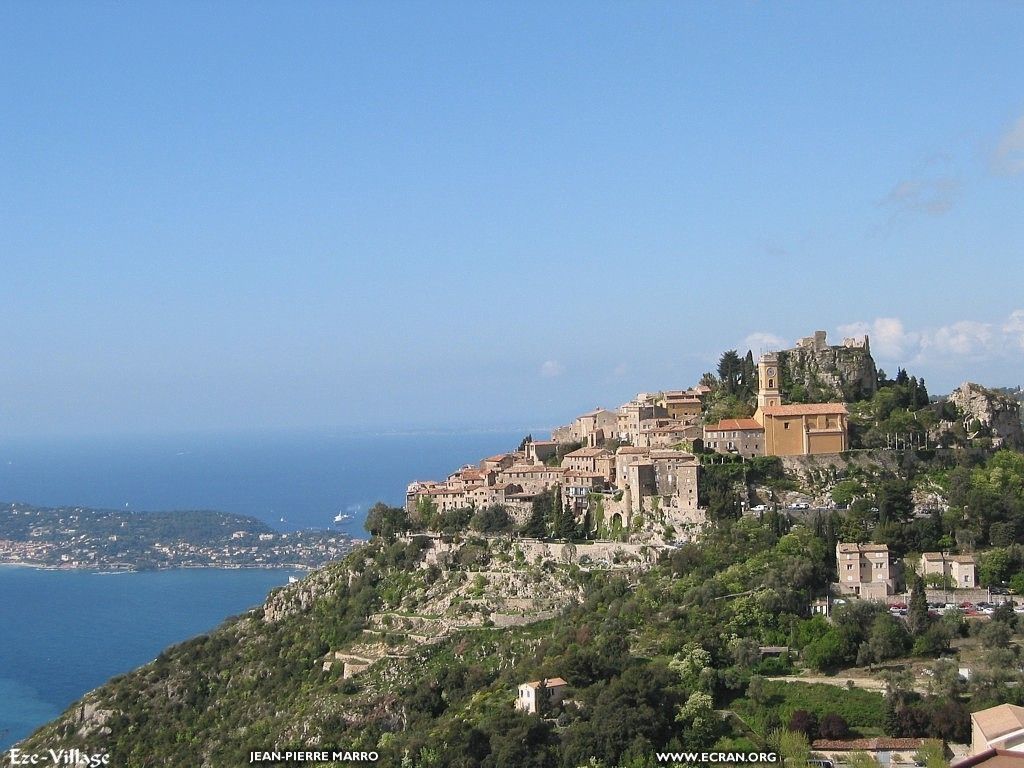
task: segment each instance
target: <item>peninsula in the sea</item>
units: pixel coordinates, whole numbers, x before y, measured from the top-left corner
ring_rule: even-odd
[[[0,508],[0,563],[59,569],[144,570],[191,567],[257,568],[316,568],[345,555],[359,542],[344,533],[326,530],[278,532],[256,518],[214,511],[141,512],[71,507],[45,508],[10,502]]]

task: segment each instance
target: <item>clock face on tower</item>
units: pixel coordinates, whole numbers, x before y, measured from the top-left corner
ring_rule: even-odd
[[[773,367],[769,367],[766,372],[768,376],[774,376],[776,372],[775,368]]]

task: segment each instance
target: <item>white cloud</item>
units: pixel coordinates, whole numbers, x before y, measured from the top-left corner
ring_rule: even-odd
[[[742,353],[743,350],[753,350],[755,353],[773,351],[786,348],[788,344],[786,340],[770,332],[759,331],[747,335],[738,349]]]
[[[1024,173],[1024,116],[1020,116],[1014,123],[1000,138],[992,157],[992,166],[997,172],[1009,175]]]
[[[1002,327],[1002,332],[1010,343],[1024,350],[1024,310],[1014,310]]]
[[[843,337],[860,337],[866,334],[870,336],[870,345],[873,352],[877,353],[879,357],[889,360],[901,360],[907,353],[919,340],[919,334],[908,332],[899,318],[877,318],[870,323],[861,321],[839,326],[838,330]]]
[[[546,360],[541,366],[540,371],[540,375],[545,378],[554,378],[562,375],[565,371],[565,367],[560,362],[553,360]]]
[[[841,335],[858,337],[868,333],[872,352],[878,360],[903,366],[910,364],[950,363],[959,360],[979,360],[1005,358],[1010,354],[1024,348],[1024,308],[1013,311],[1002,323],[992,323],[968,319],[959,320],[938,327],[919,330],[908,330],[900,318],[877,318],[871,321],[858,321],[837,327]]]
[[[921,340],[922,356],[937,353],[942,356],[963,356],[972,357],[983,356],[992,349],[993,329],[990,324],[968,320],[961,320],[924,334]]]

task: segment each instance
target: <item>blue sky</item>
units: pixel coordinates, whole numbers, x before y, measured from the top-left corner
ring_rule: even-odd
[[[0,384],[0,434],[56,434],[336,426],[396,428],[534,426],[557,424],[594,405],[616,405],[637,391],[692,385],[725,348],[778,348],[821,327],[833,338],[867,330],[882,368],[908,367],[941,393],[970,378],[991,385],[1023,384],[1024,322],[1024,6],[1007,3],[28,3],[0,1]]]

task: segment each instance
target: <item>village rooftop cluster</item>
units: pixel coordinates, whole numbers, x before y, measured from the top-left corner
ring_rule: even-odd
[[[581,415],[567,425],[554,429],[550,440],[526,440],[519,450],[487,457],[476,465],[464,465],[442,481],[416,481],[407,488],[406,506],[410,514],[425,505],[439,512],[502,505],[518,523],[526,519],[537,497],[558,487],[563,505],[595,532],[632,531],[649,524],[652,543],[667,543],[666,529],[682,541],[691,537],[706,520],[698,502],[699,462],[692,449],[699,440],[708,449],[745,458],[839,453],[849,448],[848,415],[845,403],[783,404],[778,353],[765,353],[758,360],[757,408],[752,418],[703,423],[704,399],[711,390],[702,384],[685,389],[641,394],[614,410],[599,408]],[[825,348],[825,333],[819,332],[798,342],[798,346]],[[844,340],[844,346],[869,347],[867,338]]]

